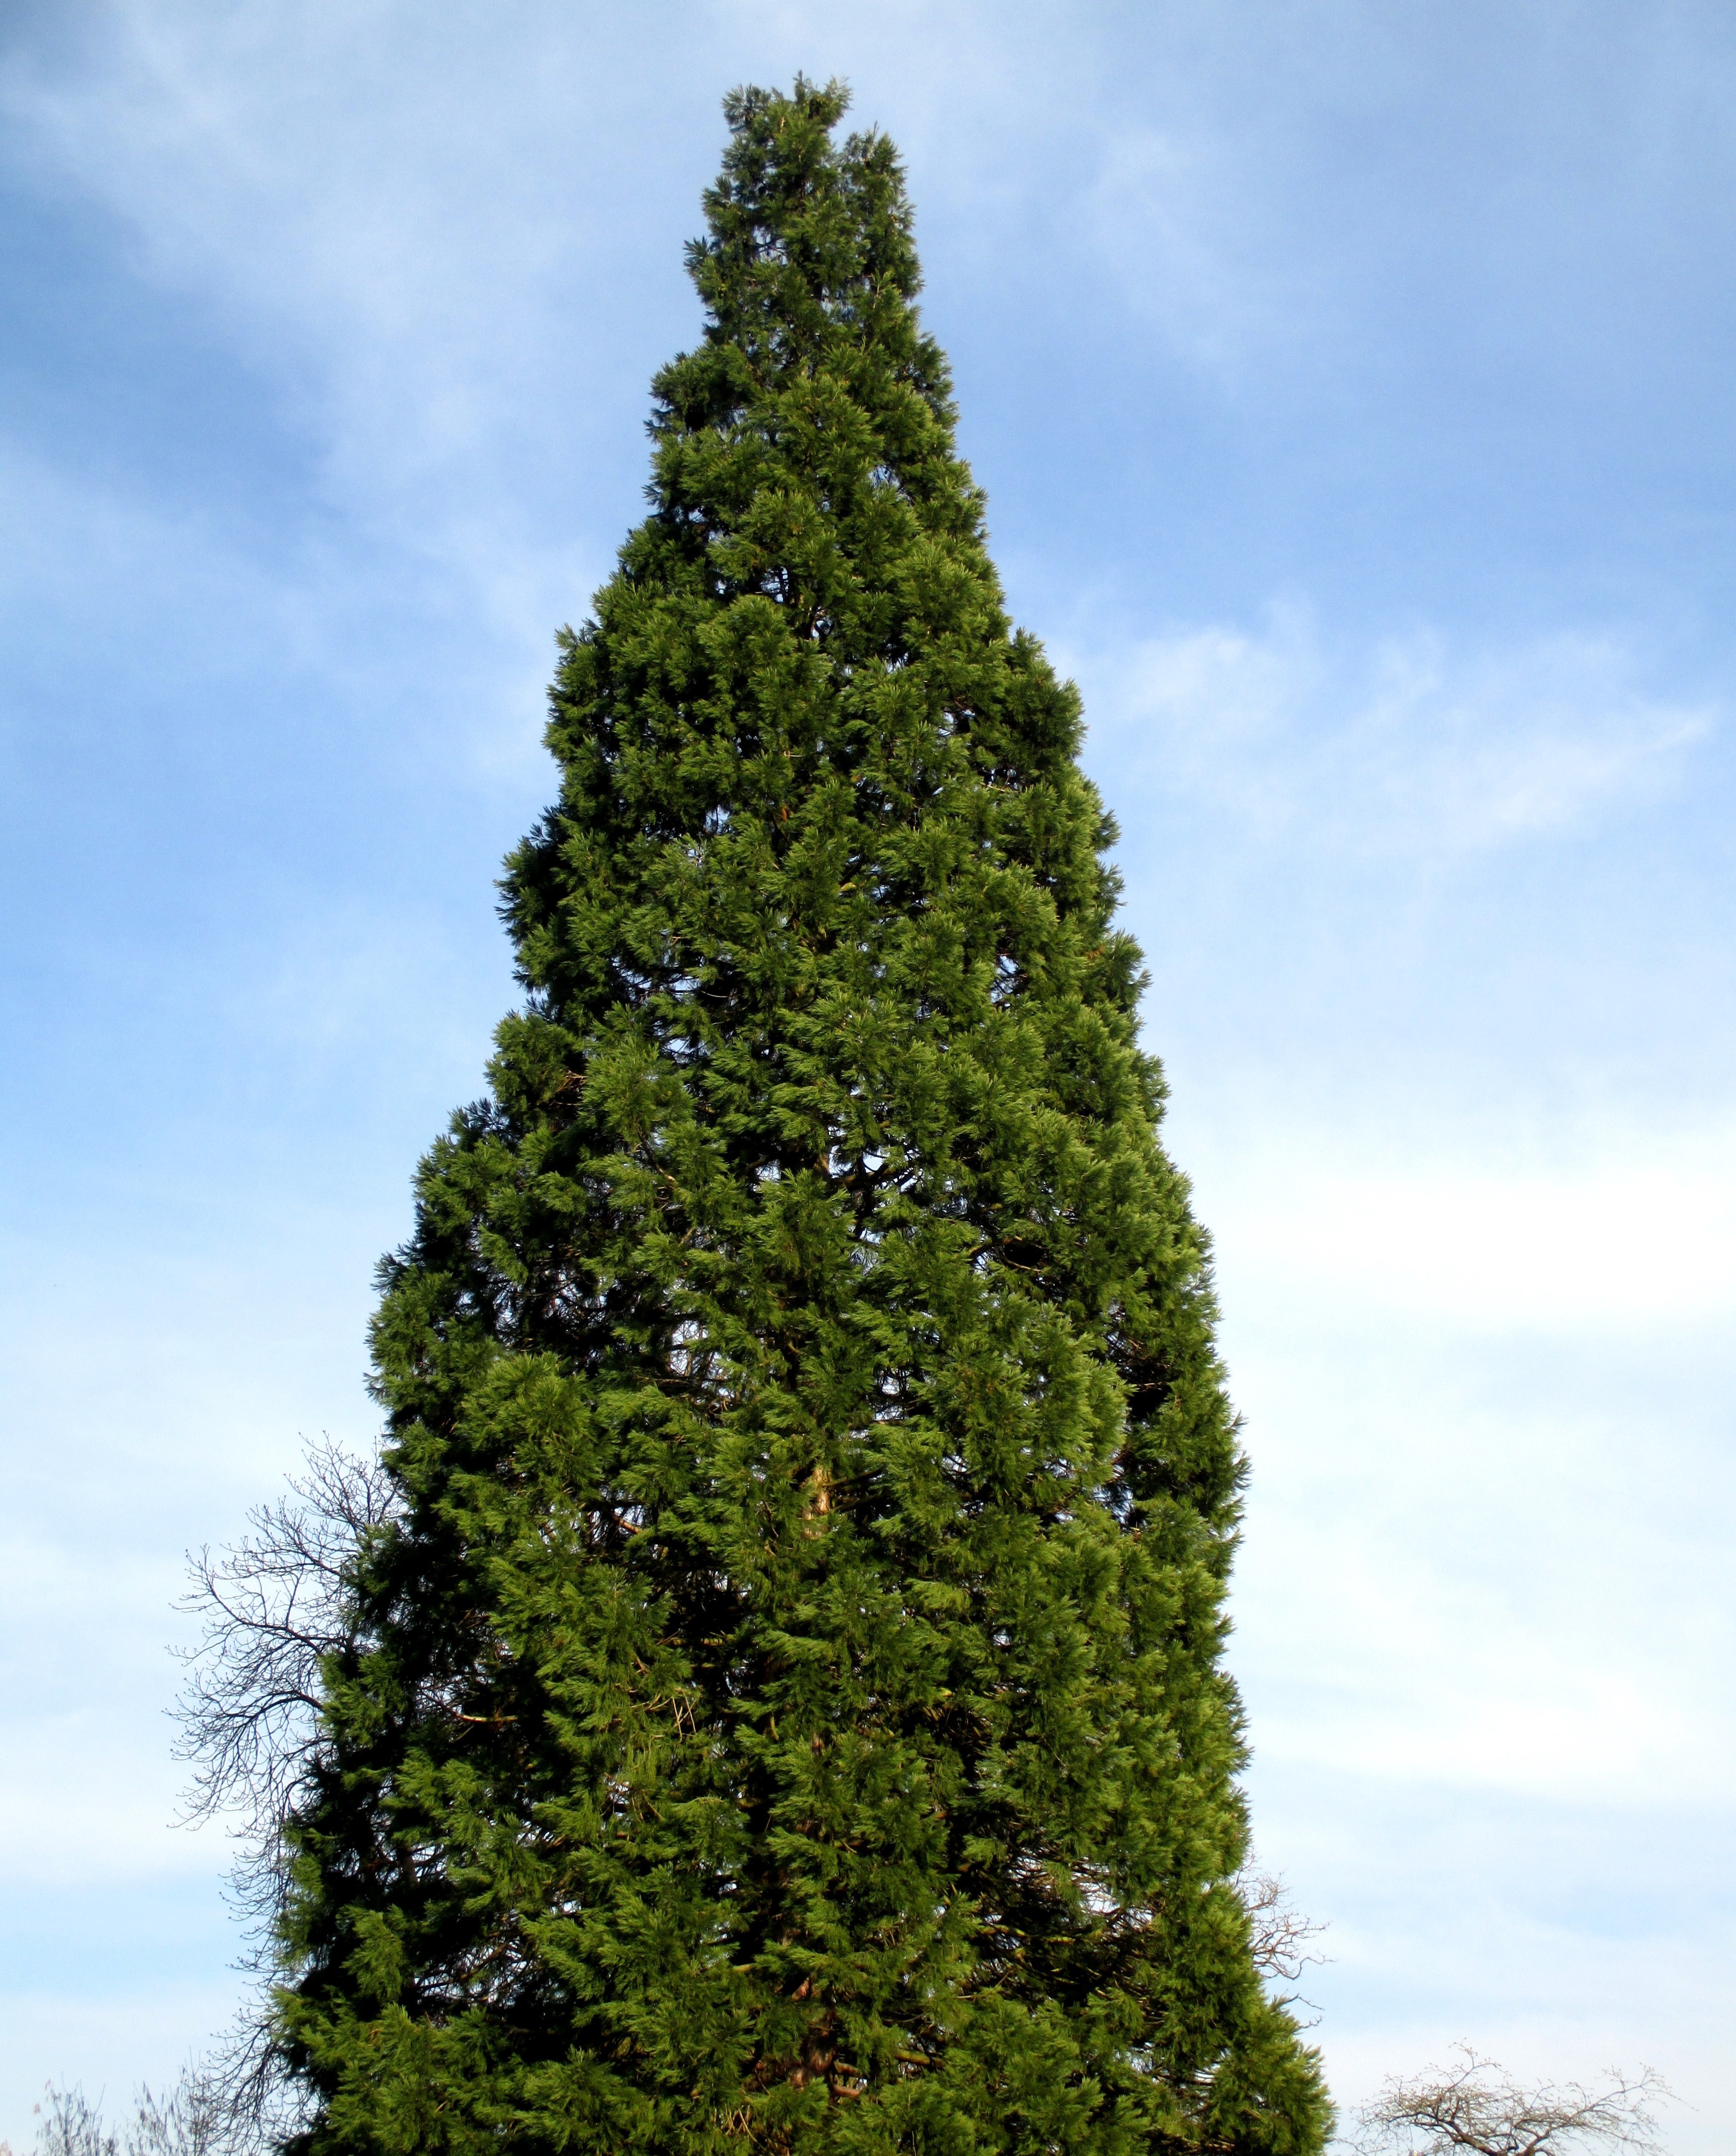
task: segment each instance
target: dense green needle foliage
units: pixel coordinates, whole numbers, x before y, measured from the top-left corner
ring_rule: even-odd
[[[527,1002],[501,1027],[487,1098],[463,1111],[422,1166],[414,1240],[387,1265],[374,1343],[398,1508],[354,1562],[354,1647],[326,1659],[319,1760],[293,1815],[275,2041],[311,2102],[306,2151],[966,2151],[1317,2150],[1330,2118],[1314,2058],[1261,1988],[1234,1876],[1246,1851],[1237,1703],[1220,1660],[1241,1466],[1214,1344],[1205,1247],[1156,1137],[1163,1083],[1134,1038],[1139,955],[1115,924],[1109,822],[1077,765],[1077,699],[1004,614],[976,489],[954,449],[947,366],[913,307],[918,275],[899,166],[883,137],[837,138],[839,90],[732,98],[730,146],[690,264],[708,314],[703,341],[656,378],[651,509],[561,660],[552,700],[560,799],[511,860],[504,892]]]

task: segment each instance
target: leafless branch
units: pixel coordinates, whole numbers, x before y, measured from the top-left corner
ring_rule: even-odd
[[[302,1472],[290,1478],[288,1494],[249,1513],[249,1532],[234,1548],[188,1555],[193,1584],[181,1606],[203,1620],[198,1644],[180,1654],[186,1672],[175,1716],[179,1726],[175,1752],[194,1769],[182,1815],[187,1825],[227,1815],[242,1845],[232,1873],[232,1893],[250,1923],[252,1969],[270,1973],[273,1928],[285,1887],[284,1829],[321,1754],[320,1704],[322,1664],[353,1658],[364,1646],[356,1586],[357,1563],[396,1513],[398,1492],[378,1458],[358,1459],[327,1440],[309,1449]],[[266,2017],[255,2000],[202,2069],[164,2100],[142,2091],[124,2156],[206,2156],[206,2151],[260,2151],[280,2145],[293,2127],[297,2094],[283,2082]],[[69,2131],[90,2126],[93,2116],[75,2092],[62,2103]],[[50,2156],[118,2156],[115,2148],[93,2142],[87,2151],[69,2143]]]
[[[175,1714],[180,1726],[175,1753],[195,1768],[182,1816],[188,1824],[229,1812],[245,1838],[261,1844],[273,1842],[316,1748],[320,1671],[326,1657],[353,1651],[357,1643],[351,1584],[356,1559],[372,1535],[393,1516],[393,1488],[379,1460],[358,1459],[328,1440],[310,1448],[303,1472],[290,1478],[290,1494],[249,1514],[249,1531],[234,1548],[188,1556],[193,1584],[181,1606],[203,1620],[200,1643],[180,1654],[187,1672]]]
[[[1262,1975],[1286,1984],[1297,1984],[1305,1966],[1323,1964],[1329,1958],[1308,1948],[1308,1941],[1318,1938],[1328,1928],[1290,1906],[1288,1889],[1281,1876],[1256,1870],[1251,1863],[1237,1874],[1234,1882],[1249,1915],[1254,1961]]]
[[[1575,2083],[1524,2088],[1495,2061],[1479,2056],[1469,2045],[1459,2045],[1455,2066],[1432,2068],[1410,2079],[1390,2078],[1360,2116],[1358,2148],[1403,2152],[1403,2156],[1450,2156],[1461,2150],[1472,2156],[1547,2156],[1576,2146],[1650,2151],[1663,2147],[1653,2107],[1672,2094],[1659,2076],[1643,2066],[1636,2076],[1612,2068],[1596,2088]]]

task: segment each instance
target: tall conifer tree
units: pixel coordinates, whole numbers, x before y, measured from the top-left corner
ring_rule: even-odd
[[[326,1659],[317,1762],[292,1815],[274,2040],[309,2103],[305,2151],[983,2152],[1315,2151],[1330,2120],[1314,2057],[1261,1988],[1234,1876],[1245,1852],[1238,1702],[1219,1659],[1241,1467],[1214,1343],[1205,1246],[1156,1136],[1163,1086],[1134,1038],[1139,954],[1116,925],[1110,823],[1077,765],[1078,701],[1004,611],[977,490],[955,451],[946,362],[919,323],[911,221],[892,146],[877,134],[835,139],[845,94],[802,82],[728,100],[729,147],[689,263],[707,313],[703,341],[655,380],[652,501],[583,629],[564,639],[549,728],[560,798],[509,862],[504,906],[527,1000],[501,1028],[489,1086],[422,1164],[414,1239],[386,1265],[373,1343],[397,1508],[352,1563],[352,1648]]]

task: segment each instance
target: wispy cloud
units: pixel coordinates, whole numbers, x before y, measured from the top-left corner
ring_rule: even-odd
[[[1637,656],[1618,636],[1560,633],[1513,648],[1463,650],[1430,631],[1387,638],[1349,655],[1328,647],[1306,609],[1278,608],[1261,632],[1214,625],[1155,639],[1080,665],[1094,732],[1123,765],[1163,771],[1166,786],[1211,802],[1261,839],[1376,854],[1473,851],[1589,828],[1667,793],[1682,783],[1692,750],[1712,732],[1718,714],[1710,700],[1678,700],[1647,688]]]
[[[683,295],[678,255],[664,230],[675,187],[691,223],[692,182],[672,172],[660,190],[624,187],[616,151],[633,118],[585,89],[624,26],[576,26],[547,10],[508,42],[378,4],[322,18],[270,5],[241,16],[196,18],[147,0],[117,0],[61,50],[17,48],[0,68],[0,106],[35,186],[99,207],[115,222],[136,275],[203,319],[270,387],[281,424],[311,442],[325,511],[340,511],[353,531],[466,575],[467,603],[505,629],[539,641],[599,577],[608,554],[585,542],[583,505],[573,504],[562,531],[540,529],[535,499],[550,467],[547,413],[563,412],[557,463],[577,476],[585,456],[633,462],[646,370],[632,315],[595,298],[629,283],[625,266],[654,228],[669,272],[662,294]]]

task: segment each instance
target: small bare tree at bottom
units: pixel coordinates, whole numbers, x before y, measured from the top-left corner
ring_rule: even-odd
[[[36,2109],[39,2121],[33,2156],[216,2156],[227,2147],[225,2104],[222,2094],[205,2074],[188,2066],[169,2092],[159,2096],[145,2085],[136,2094],[132,2118],[116,2131],[106,2125],[100,2100],[93,2102],[79,2086],[64,2089],[51,2083]],[[11,2156],[10,2144],[0,2141],[0,2156]]]
[[[1462,2044],[1455,2047],[1457,2064],[1405,2079],[1390,2076],[1361,2115],[1353,2146],[1372,2156],[1375,2151],[1402,2152],[1402,2156],[1549,2156],[1582,2148],[1658,2150],[1663,2146],[1653,2107],[1672,2096],[1666,2082],[1648,2066],[1636,2076],[1612,2069],[1601,2084],[1523,2087],[1502,2066]]]

